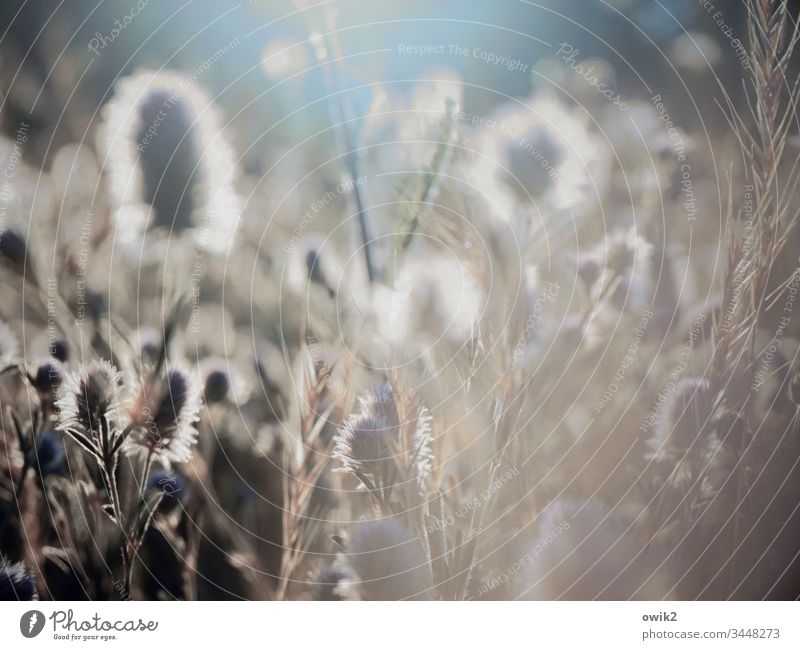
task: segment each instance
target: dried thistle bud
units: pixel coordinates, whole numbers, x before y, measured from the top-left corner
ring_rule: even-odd
[[[35,575],[21,563],[11,563],[4,557],[0,555],[0,601],[31,601],[38,600],[38,594]]]
[[[383,414],[364,412],[348,417],[336,436],[333,456],[343,464],[340,470],[358,474],[363,474],[376,480],[383,479],[390,475],[394,463],[390,443],[391,430],[390,423]]]
[[[361,522],[356,527],[345,558],[360,580],[354,582],[363,600],[428,600],[431,587],[431,578],[424,552],[419,539],[397,518]]]
[[[90,432],[95,436],[101,433],[101,422],[104,418],[108,424],[113,424],[117,418],[117,412],[122,386],[120,374],[114,366],[105,360],[95,360],[75,374],[68,376],[63,383],[63,396],[55,403],[59,414],[59,430],[67,432],[74,430],[81,432]]]
[[[58,361],[46,361],[38,366],[34,379],[34,384],[37,390],[43,394],[53,394],[59,389],[63,381],[63,373],[61,365]]]
[[[191,457],[191,449],[196,441],[197,431],[194,425],[196,421],[199,407],[199,388],[193,377],[182,368],[172,367],[162,376],[150,379],[143,383],[137,397],[128,411],[133,429],[129,441],[136,447],[153,454],[168,467],[171,462],[187,462]]]

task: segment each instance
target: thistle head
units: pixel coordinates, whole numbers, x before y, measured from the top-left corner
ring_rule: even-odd
[[[704,426],[709,427],[706,421],[711,405],[711,398],[708,380],[696,378],[684,378],[677,383],[665,400],[656,429],[656,435],[659,441],[682,451],[692,446]]]
[[[90,432],[95,435],[99,435],[103,418],[109,425],[117,419],[118,406],[122,388],[121,375],[112,364],[104,360],[95,360],[64,380],[62,388],[63,392],[62,397],[55,403],[59,414],[59,430],[64,431],[77,430],[83,432]]]
[[[131,420],[132,430],[130,441],[134,447],[154,454],[165,466],[169,466],[170,462],[187,462],[191,457],[191,449],[196,441],[197,431],[194,425],[196,421],[199,407],[199,388],[193,376],[181,367],[173,366],[160,376],[149,379],[142,384],[137,396],[128,412]]]
[[[394,462],[390,443],[392,434],[390,422],[384,414],[368,411],[364,411],[349,417],[336,435],[333,457],[339,460],[343,467],[339,470],[359,474],[363,474],[377,481],[389,476]]]

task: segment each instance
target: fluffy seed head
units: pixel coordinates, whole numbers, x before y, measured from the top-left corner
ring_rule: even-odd
[[[120,374],[114,366],[105,360],[97,360],[92,362],[77,373],[65,378],[62,397],[55,403],[59,413],[59,430],[66,431],[73,429],[97,434],[100,430],[100,422],[103,417],[110,423],[117,419],[117,409],[122,387]]]
[[[185,462],[191,458],[191,448],[196,441],[197,431],[194,425],[196,421],[199,407],[199,387],[193,377],[181,367],[171,367],[162,377],[152,378],[143,383],[138,395],[128,413],[134,428],[130,440],[134,446],[154,453],[166,466],[171,462]]]
[[[379,413],[361,412],[348,418],[336,436],[333,457],[339,460],[342,464],[342,471],[357,472],[376,477],[384,476],[386,472],[386,467],[393,462],[390,444],[391,428],[389,422],[385,416]]]
[[[178,232],[191,229],[204,249],[219,253],[227,251],[232,243],[241,208],[234,186],[235,165],[232,152],[223,137],[213,102],[197,86],[181,75],[168,71],[141,70],[117,83],[113,98],[104,109],[103,123],[99,132],[100,146],[108,158],[109,193],[115,202],[116,222],[122,241],[137,242],[146,227],[161,227]]]
[[[431,580],[422,546],[418,538],[397,518],[360,522],[354,531],[346,558],[349,564],[361,580],[356,583],[363,600],[421,600],[429,598]]]

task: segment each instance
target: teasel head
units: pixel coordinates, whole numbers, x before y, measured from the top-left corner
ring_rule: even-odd
[[[0,601],[33,601],[39,599],[37,588],[36,579],[32,572],[27,569],[22,563],[12,563],[2,556],[0,556]]]
[[[213,102],[189,79],[170,71],[141,70],[119,82],[113,97],[104,108],[103,121],[99,133],[100,144],[107,157],[110,194],[114,201],[116,224],[123,241],[138,241],[145,228],[162,228],[177,235],[188,230],[194,231],[196,242],[206,250],[226,252],[232,243],[241,208],[234,186],[234,156],[223,136]]]
[[[342,463],[338,471],[354,474],[370,492],[383,492],[392,487],[396,474],[396,467],[392,447],[392,428],[390,422],[383,413],[365,410],[347,418],[335,437],[333,457]]]
[[[17,363],[19,358],[19,344],[16,336],[6,323],[0,321],[0,371]]]
[[[347,548],[346,561],[358,577],[354,584],[363,600],[429,600],[432,581],[430,572],[423,548],[418,537],[397,517],[365,521],[356,525]]]
[[[703,467],[702,459],[713,430],[713,424],[710,420],[713,406],[713,397],[707,380],[698,378],[684,378],[674,385],[664,401],[653,435],[647,443],[652,450],[647,458],[663,462],[671,469],[669,483],[674,487],[685,491],[697,476],[697,472]]]
[[[111,454],[117,450],[112,440],[112,434],[119,422],[119,403],[122,397],[123,386],[120,373],[112,364],[104,360],[95,360],[80,369],[77,373],[67,376],[62,383],[62,396],[55,404],[58,414],[58,430],[65,432],[90,452],[100,457]]]
[[[150,455],[159,460],[168,468],[172,462],[181,463],[190,460],[197,435],[195,424],[198,418],[200,389],[196,380],[187,370],[177,366],[172,366],[159,376],[146,379],[142,384],[128,411],[131,431],[129,442],[131,447]]]

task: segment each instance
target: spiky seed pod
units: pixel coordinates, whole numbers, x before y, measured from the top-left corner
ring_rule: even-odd
[[[196,441],[197,431],[194,425],[197,419],[200,390],[193,376],[180,367],[171,367],[163,376],[149,379],[143,383],[128,412],[131,420],[132,432],[129,439],[132,446],[151,453],[169,468],[171,462],[186,462],[191,458],[192,448]]]
[[[397,518],[363,521],[355,527],[346,557],[347,562],[360,579],[355,583],[363,600],[428,600],[431,587],[431,577],[420,540]]]
[[[58,430],[70,433],[75,430],[90,433],[94,436],[101,435],[101,422],[103,417],[109,425],[113,425],[118,418],[118,405],[122,395],[121,375],[113,365],[104,360],[95,360],[75,374],[68,376],[62,384],[63,396],[55,403],[59,414]]]
[[[21,563],[11,563],[4,557],[0,556],[0,601],[31,601],[38,600],[38,594],[35,576]]]
[[[342,466],[339,470],[359,474],[363,474],[376,480],[382,480],[390,474],[394,462],[390,445],[391,427],[386,417],[381,414],[362,412],[348,418],[336,436],[333,457],[341,462]]]

